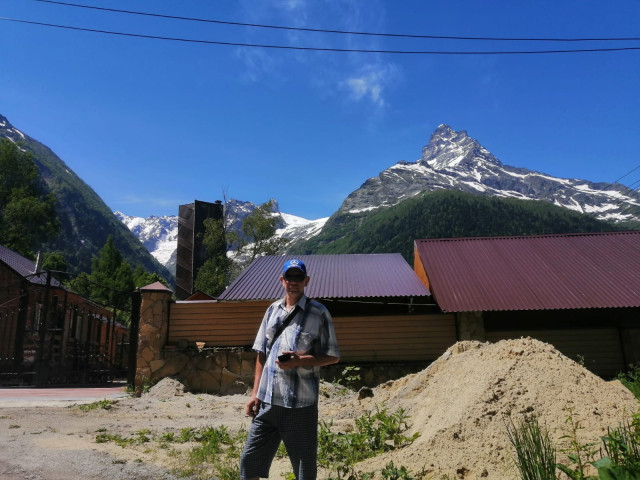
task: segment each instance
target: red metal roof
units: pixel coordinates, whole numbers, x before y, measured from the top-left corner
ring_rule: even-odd
[[[304,292],[309,296],[315,298],[355,298],[368,297],[427,296],[431,294],[401,255],[395,254],[350,254],[336,255],[264,256],[257,259],[219,296],[219,300],[261,300],[282,298],[283,290],[279,280],[284,262],[292,258],[298,258],[306,264],[310,282]]]
[[[612,233],[550,235],[519,237],[498,237],[435,239],[415,240],[417,252],[429,280],[429,286],[436,302],[442,310],[449,312],[486,311],[640,307],[640,232],[616,232]]]

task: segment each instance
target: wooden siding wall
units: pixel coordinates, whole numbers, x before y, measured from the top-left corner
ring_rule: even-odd
[[[617,328],[584,328],[586,329],[507,330],[486,331],[486,341],[495,342],[504,339],[519,338],[529,336],[552,345],[566,356],[577,361],[583,360],[586,368],[603,377],[612,377],[625,369],[625,363],[621,347],[620,333]]]
[[[453,315],[429,314],[416,315],[371,316],[355,317],[334,317],[334,325],[341,352],[341,362],[353,363],[433,361],[457,341]],[[174,344],[181,340],[192,342],[205,342],[208,347],[252,346],[253,342],[264,313],[270,302],[195,302],[180,302],[171,304],[169,326],[169,343]]]
[[[434,361],[457,341],[453,315],[407,315],[359,317],[334,317],[334,325],[341,352],[341,362],[349,363]]]
[[[266,310],[271,302],[232,302],[198,301],[174,302],[170,307],[168,342],[174,344],[181,340],[192,342],[206,342],[206,346],[232,347],[243,346],[252,346],[259,326]]]

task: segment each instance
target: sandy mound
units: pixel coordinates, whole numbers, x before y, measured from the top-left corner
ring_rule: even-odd
[[[419,432],[421,436],[409,447],[362,463],[359,469],[363,471],[379,470],[392,459],[396,466],[403,465],[415,472],[425,470],[467,479],[490,478],[515,478],[512,450],[506,434],[505,419],[509,416],[518,421],[524,415],[535,414],[549,431],[556,445],[562,444],[561,436],[568,434],[567,418],[570,414],[581,423],[579,438],[582,442],[597,442],[608,426],[617,426],[623,418],[629,418],[637,409],[638,404],[634,396],[618,382],[606,382],[559,352],[551,345],[529,338],[506,340],[494,344],[475,342],[458,342],[424,371],[375,388],[373,397],[359,401],[358,409],[371,410],[384,401],[390,411],[402,407],[411,418],[412,427],[408,433]],[[359,414],[351,406],[342,410],[326,406],[337,419]]]

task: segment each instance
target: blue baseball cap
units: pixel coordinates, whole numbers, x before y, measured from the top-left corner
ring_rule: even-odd
[[[284,275],[287,271],[291,269],[295,269],[300,270],[306,277],[307,273],[306,266],[303,261],[296,259],[292,259],[285,262],[283,267],[282,274]]]

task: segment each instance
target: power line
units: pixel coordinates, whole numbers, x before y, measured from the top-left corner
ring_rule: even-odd
[[[617,179],[613,181],[607,185],[603,188],[602,187],[602,191],[606,191],[607,189],[615,184],[635,171],[640,169],[640,165],[639,165],[634,168]],[[630,188],[629,187],[621,184],[621,185],[626,188]],[[633,182],[636,183],[638,182]],[[630,189],[633,190],[635,189]]]
[[[612,185],[619,182],[619,181],[632,173],[637,170],[640,169],[640,165],[639,165],[634,168],[617,179],[615,180],[606,187],[604,188],[607,188]]]
[[[620,211],[620,215],[624,215],[628,214],[632,215],[637,218],[639,218],[640,209],[640,205],[636,204],[635,205],[629,202],[625,202],[626,206],[623,205]],[[628,189],[630,193],[636,192],[640,187],[640,178],[632,183],[628,186],[624,186]],[[624,200],[620,199],[620,203]]]
[[[609,41],[639,41],[640,37],[616,37],[584,38],[572,38],[568,37],[562,38],[493,37],[453,36],[446,36],[415,34],[407,34],[354,31],[331,29],[297,27],[239,22],[169,15],[154,13],[117,9],[50,0],[33,0],[39,2],[87,9],[168,19],[189,21],[247,27],[296,31],[366,36],[393,37],[398,38],[429,39],[484,41],[507,41],[562,42]]]
[[[64,29],[121,36],[150,39],[203,44],[274,49],[306,51],[316,51],[350,53],[404,54],[435,55],[516,55],[539,54],[582,53],[628,51],[635,51],[640,50],[640,46],[634,47],[623,47],[576,49],[519,51],[430,51],[408,50],[385,50],[342,48],[316,47],[262,44],[193,39],[122,32],[113,31],[40,22],[4,17],[0,17],[0,21],[5,21]]]

